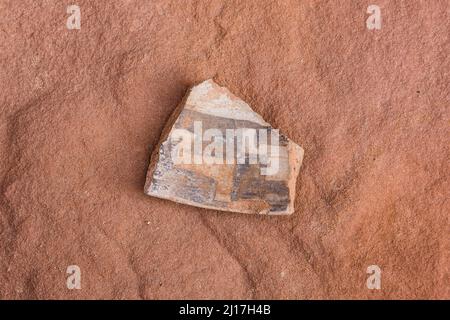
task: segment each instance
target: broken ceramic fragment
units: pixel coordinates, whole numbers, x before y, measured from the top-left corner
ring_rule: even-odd
[[[249,105],[235,96],[228,89],[218,86],[213,80],[208,80],[191,88],[170,118],[164,129],[158,145],[152,154],[144,191],[149,195],[199,207],[225,211],[259,214],[291,214],[294,210],[295,184],[303,158],[303,149],[265,122],[262,117],[251,109]]]

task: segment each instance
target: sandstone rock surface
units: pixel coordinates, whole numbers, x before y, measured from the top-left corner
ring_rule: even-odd
[[[368,1],[264,0],[208,0],[168,0],[134,1],[126,0],[70,1],[0,0],[0,299],[184,298],[247,299],[279,298],[449,299],[450,254],[449,231],[450,193],[449,98],[449,1],[377,1],[382,13],[382,30],[368,30],[366,25]],[[260,216],[213,212],[147,196],[142,191],[151,154],[159,140],[163,127],[190,85],[212,78],[248,103],[269,123],[303,146],[305,153],[296,188],[295,213],[289,216]],[[81,30],[66,30],[66,5],[75,3],[81,7]],[[378,265],[382,271],[381,290],[369,290],[366,285],[369,265]],[[81,270],[81,290],[67,290],[67,266],[78,265]]]
[[[302,148],[275,130],[245,102],[235,96],[227,89],[219,86],[212,80],[208,80],[190,89],[167,123],[159,142],[153,153],[144,190],[146,194],[157,197],[200,207],[219,210],[245,213],[281,215],[294,213],[295,187],[304,152]]]

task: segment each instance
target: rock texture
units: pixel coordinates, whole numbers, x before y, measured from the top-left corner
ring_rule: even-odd
[[[81,30],[66,30],[66,6],[74,2],[0,0],[0,298],[144,298],[450,298],[449,285],[449,157],[449,3],[445,0],[421,1],[378,1],[383,20],[381,30],[366,30],[368,1],[310,1],[212,0],[207,3],[196,0],[176,1],[76,0],[81,9]],[[189,86],[210,77],[250,104],[256,112],[306,150],[296,189],[295,213],[290,216],[280,217],[217,213],[147,196],[142,191],[150,158],[164,126]],[[367,266],[377,264],[382,270],[381,290],[367,290]],[[81,290],[67,290],[66,283],[68,265],[81,267]]]
[[[144,189],[146,194],[204,208],[244,213],[281,215],[294,213],[295,187],[304,152],[303,149],[275,130],[256,113],[243,101],[235,96],[225,88],[219,86],[212,80],[207,80],[189,90],[182,102],[172,115],[163,132],[159,143],[153,152]]]

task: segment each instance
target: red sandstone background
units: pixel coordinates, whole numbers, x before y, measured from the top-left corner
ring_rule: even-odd
[[[145,299],[178,298],[450,298],[449,283],[449,155],[449,65],[449,1],[308,1],[294,0],[272,1],[160,1],[34,1],[0,0],[0,299],[32,298],[141,298]],[[204,210],[144,196],[143,187],[150,154],[165,123],[189,86],[211,77],[251,104],[264,118],[306,149],[297,187],[296,212],[290,217],[249,216]],[[365,24],[368,4],[381,6],[382,30],[368,30]],[[66,29],[66,6],[73,3],[81,7],[81,30]],[[368,290],[366,268],[374,263],[382,269],[382,290]],[[80,265],[82,290],[66,289],[67,265]]]

